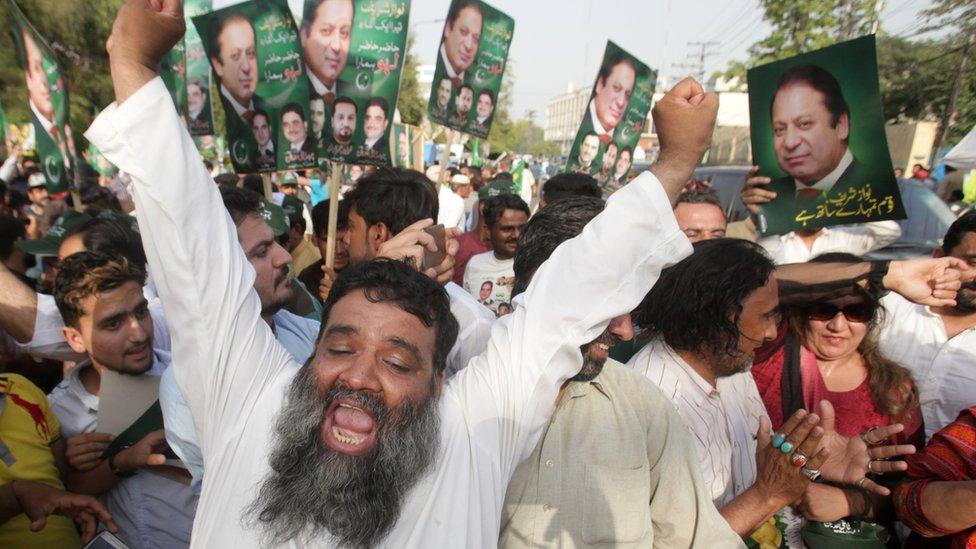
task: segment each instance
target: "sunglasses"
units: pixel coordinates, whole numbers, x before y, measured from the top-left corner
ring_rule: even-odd
[[[849,322],[868,323],[874,316],[876,306],[870,303],[864,302],[846,305],[842,307],[827,303],[819,303],[811,305],[807,309],[807,316],[810,320],[823,321],[829,321],[836,317],[837,313],[842,313]]]

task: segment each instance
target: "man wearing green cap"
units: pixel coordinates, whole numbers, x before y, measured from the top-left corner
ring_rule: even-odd
[[[292,271],[297,274],[303,272],[305,268],[321,259],[319,251],[306,237],[308,226],[305,216],[305,207],[303,202],[294,196],[286,195],[282,201],[282,207],[288,219],[289,224],[287,241],[284,246],[292,256]]]

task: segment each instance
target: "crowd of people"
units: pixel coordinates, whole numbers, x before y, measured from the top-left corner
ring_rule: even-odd
[[[899,223],[887,221],[757,238],[754,219],[729,224],[718,197],[706,187],[687,184],[711,139],[719,100],[689,78],[656,102],[653,113],[662,148],[656,165],[609,190],[591,175],[571,171],[551,177],[536,195],[504,165],[427,172],[375,167],[344,181],[334,234],[330,234],[329,203],[313,173],[282,174],[268,196],[260,175],[210,174],[154,68],[183,31],[177,1],[125,3],[108,42],[116,101],[99,115],[85,135],[121,172],[75,196],[49,196],[38,166],[14,151],[3,166],[0,235],[0,547],[76,547],[107,531],[132,548],[295,546],[404,547],[844,547],[976,547],[976,212],[959,216],[932,257],[872,262],[861,257],[897,239]],[[151,408],[120,432],[106,432],[108,418],[148,385]],[[752,212],[770,200],[769,180],[752,171],[740,196]]]

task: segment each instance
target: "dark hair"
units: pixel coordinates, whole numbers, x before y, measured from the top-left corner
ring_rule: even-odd
[[[805,84],[824,95],[824,105],[831,114],[831,124],[834,128],[840,120],[841,115],[850,115],[850,109],[843,96],[842,89],[836,78],[826,70],[816,65],[801,65],[789,68],[779,78],[773,96],[774,100],[770,104],[770,116],[772,117],[773,102],[780,89],[799,82]]]
[[[609,143],[608,142],[605,149],[605,153],[611,147],[616,148],[614,149],[619,149],[619,147],[615,142],[611,140]]]
[[[424,325],[435,329],[435,346],[433,354],[434,374],[442,373],[446,366],[447,357],[455,342],[459,329],[458,322],[451,311],[449,298],[443,287],[425,275],[420,273],[404,262],[380,258],[375,260],[362,262],[344,269],[336,279],[323,306],[322,323],[319,340],[327,327],[332,309],[339,300],[351,292],[362,290],[371,303],[393,302],[403,310],[417,317]]]
[[[512,293],[513,297],[525,291],[538,268],[546,261],[560,244],[580,234],[587,223],[603,211],[605,207],[604,201],[597,196],[567,196],[547,206],[530,219],[519,236],[514,262],[515,285]]]
[[[715,206],[724,213],[723,207],[717,194],[712,190],[693,189],[682,191],[678,196],[674,205],[675,210],[679,204],[706,204]]]
[[[96,184],[83,186],[79,193],[82,203],[85,207],[84,213],[93,217],[98,216],[103,210],[113,210],[119,212],[123,212],[122,207],[118,199],[112,191],[107,188]]]
[[[470,7],[475,9],[483,17],[482,9],[480,3],[474,0],[456,0],[452,2],[447,15],[445,26],[453,27],[461,13],[465,9]]]
[[[243,21],[254,31],[253,26],[246,16],[239,12],[235,11],[233,12],[225,13],[216,17],[211,20],[209,28],[210,32],[209,37],[209,41],[210,53],[212,57],[220,60],[220,42],[219,37],[226,25],[237,20]]]
[[[630,156],[632,161],[633,155],[633,148],[630,146],[625,146],[620,149],[618,153],[618,158],[625,152],[627,152]]]
[[[221,173],[213,178],[215,183],[219,186],[225,186],[236,187],[239,180],[239,176],[234,173]],[[257,175],[255,174],[247,174],[250,175]],[[258,176],[258,177],[260,181],[260,176]]]
[[[219,189],[223,203],[231,217],[235,225],[239,225],[246,216],[250,215],[260,215],[263,200],[262,196],[249,190],[222,186]]]
[[[264,117],[266,122],[270,122],[271,118],[266,111],[260,108],[254,108],[251,123],[252,128],[253,126],[253,121],[259,116]],[[304,121],[304,116],[303,119]]]
[[[389,104],[386,99],[380,96],[376,96],[369,99],[366,105],[366,109],[374,106],[378,107],[382,110],[384,114],[384,118],[389,118]]]
[[[290,102],[284,106],[280,112],[281,119],[283,119],[285,114],[291,112],[297,114],[301,119],[304,123],[306,121],[306,117],[304,111],[301,106],[294,102]]]
[[[472,86],[471,86],[467,84],[463,84],[458,88],[459,94],[462,89],[467,89],[473,93],[474,90],[473,90]]]
[[[572,197],[584,197],[601,198],[602,194],[596,179],[587,174],[575,172],[564,172],[556,175],[545,182],[542,188],[542,196],[548,206],[557,201]]]
[[[636,74],[637,69],[632,59],[621,50],[612,51],[611,55],[605,58],[602,63],[597,76],[597,82],[601,82],[601,80],[605,86],[607,79],[617,65],[624,63],[629,64]]]
[[[262,177],[258,174],[251,173],[244,175],[241,181],[241,188],[257,194],[262,197],[264,196],[264,183]]]
[[[886,356],[881,350],[878,339],[878,333],[884,321],[885,309],[880,306],[879,300],[868,292],[860,292],[859,296],[874,306],[874,314],[866,324],[867,328],[864,338],[857,349],[863,360],[868,372],[868,384],[872,402],[879,411],[900,421],[914,408],[918,405],[919,399],[912,375],[909,370]],[[801,306],[790,308],[788,315],[791,330],[799,336],[804,343],[810,328],[807,310]],[[812,259],[811,263],[861,263],[862,259],[852,254],[839,252],[820,254]]]
[[[965,233],[976,232],[976,212],[968,212],[954,221],[948,229],[943,239],[942,250],[946,255],[950,255],[952,250],[961,243],[965,237]]]
[[[187,86],[196,86],[200,89],[202,93],[207,94],[208,92],[207,88],[204,86],[202,81],[198,78],[188,78],[187,81]]]
[[[338,96],[333,103],[333,116],[335,113],[335,108],[340,104],[348,103],[353,106],[355,111],[358,113],[358,108],[356,104],[350,97],[346,96]]]
[[[70,255],[62,261],[54,285],[54,299],[66,326],[77,327],[79,318],[85,313],[81,307],[81,301],[88,297],[116,289],[128,282],[136,282],[141,288],[145,283],[145,271],[134,265],[123,257],[114,258],[110,255],[87,251]]]
[[[484,201],[484,214],[486,226],[490,228],[494,226],[504,214],[505,210],[511,209],[523,212],[528,216],[532,215],[528,206],[519,196],[512,194],[504,194],[491,197]]]
[[[0,261],[6,260],[11,254],[14,249],[14,245],[17,240],[26,238],[26,227],[23,221],[8,215],[0,215]]]
[[[480,91],[478,95],[479,99],[483,95],[487,95],[490,99],[492,103],[493,106],[495,101],[494,93],[490,89],[486,88]]]
[[[300,29],[307,31],[309,30],[315,19],[318,8],[328,0],[305,0],[304,2],[303,15]],[[353,0],[349,0],[351,5],[355,5]]]
[[[437,195],[432,182],[423,174],[417,171],[408,169],[380,167],[360,177],[355,187],[344,195],[344,202],[348,202],[350,211],[354,211],[366,221],[368,227],[382,222],[392,234],[397,234],[413,223],[426,218],[437,219],[438,211]]]
[[[599,140],[599,136],[596,132],[591,130],[585,134],[584,135],[580,142],[581,143],[590,137],[595,137]]]
[[[311,216],[314,234],[321,239],[327,237],[329,213],[329,201],[322,201],[315,205],[311,211]],[[337,230],[345,230],[348,226],[348,219],[349,203],[345,200],[340,200],[338,204]]]
[[[123,257],[137,268],[141,270],[146,270],[147,260],[139,233],[133,230],[131,225],[122,220],[109,217],[95,217],[75,227],[70,231],[66,232],[64,239],[77,235],[81,235],[85,251],[103,255],[114,258]]]
[[[662,338],[674,350],[697,351],[703,348],[714,354],[736,355],[740,335],[738,324],[742,311],[742,302],[752,293],[766,284],[775,266],[760,246],[748,241],[729,238],[723,238],[694,243],[694,253],[680,262],[663,270],[659,279],[635,311],[635,322]]]

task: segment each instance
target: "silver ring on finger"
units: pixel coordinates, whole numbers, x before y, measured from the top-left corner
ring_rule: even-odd
[[[866,478],[868,477],[862,477],[862,478],[858,480],[855,484],[855,486],[859,489],[864,490],[863,485],[868,479]]]
[[[821,475],[821,471],[818,469],[810,469],[804,466],[805,467],[801,467],[801,471],[810,481],[815,482]]]
[[[809,459],[806,455],[799,451],[795,451],[790,457],[791,463],[796,467],[801,467],[805,466]]]
[[[874,472],[872,467],[873,461],[869,461],[867,465],[867,468],[869,473],[873,473]]]

